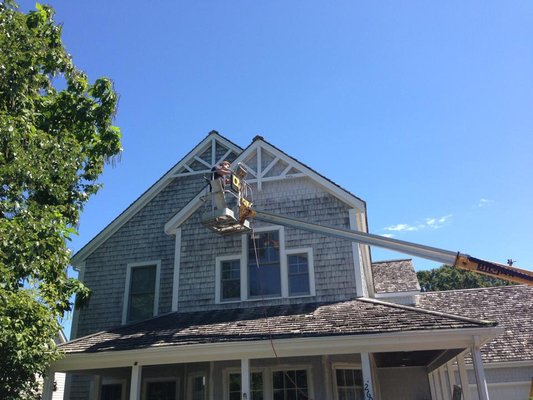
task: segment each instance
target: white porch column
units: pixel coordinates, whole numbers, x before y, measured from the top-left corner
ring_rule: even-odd
[[[457,361],[459,369],[460,380],[463,393],[463,399],[466,400],[471,400],[471,396],[469,384],[468,377],[464,361],[464,354],[459,354],[461,355],[457,356]]]
[[[437,400],[444,400],[443,395],[442,386],[438,369],[437,369],[433,371],[435,385],[436,399]]]
[[[333,387],[331,383],[331,375],[332,371],[331,366],[329,362],[329,356],[327,355],[323,355],[322,358],[322,365],[324,373],[324,387],[326,388],[325,393],[326,391],[326,396],[324,400],[331,400],[332,393],[333,391]]]
[[[241,386],[242,400],[249,400],[251,399],[250,390],[250,360],[248,359],[241,359]]]
[[[44,378],[43,387],[43,394],[42,399],[45,400],[52,400],[54,383],[55,374],[53,371],[49,371],[47,376]]]
[[[431,398],[432,400],[436,400],[437,398],[435,387],[435,382],[434,373],[432,372],[428,374],[428,378],[430,387]]]
[[[365,394],[365,398],[371,398],[377,400],[374,395],[374,390],[373,385],[371,365],[370,360],[369,353],[365,352],[361,352],[361,357],[362,372],[363,380],[363,385]]]
[[[481,355],[479,341],[479,337],[474,337],[474,345],[471,350],[475,374],[476,376],[477,389],[479,400],[489,400],[487,384],[483,366],[483,363]]]
[[[129,400],[140,400],[141,394],[141,385],[142,367],[136,361],[132,368],[131,372],[130,395]]]
[[[446,365],[446,368],[448,376],[448,381],[451,393],[452,397],[453,395],[454,386],[456,385],[454,369],[453,362],[453,358],[451,362],[450,360]]]
[[[447,400],[451,399],[451,393],[446,375],[445,366],[442,366],[438,368],[441,385],[443,400]]]
[[[209,365],[209,384],[208,388],[209,392],[209,398],[210,400],[214,400],[214,363],[212,360]]]

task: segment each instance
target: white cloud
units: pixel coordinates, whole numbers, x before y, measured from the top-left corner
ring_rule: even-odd
[[[379,235],[387,238],[392,238],[396,235],[393,234],[387,233],[385,234],[383,234]]]
[[[480,198],[482,199],[479,199],[477,206],[479,208],[485,207],[490,205],[495,201],[488,199],[484,198]]]
[[[397,224],[387,227],[385,227],[384,230],[389,231],[414,231],[418,230],[418,227],[409,225],[407,224]]]
[[[452,214],[448,214],[448,215],[437,217],[426,218],[423,223],[412,225],[403,223],[392,225],[382,229],[389,232],[402,232],[417,231],[429,228],[436,229],[443,227],[446,223],[450,221]],[[385,234],[381,236],[386,236]]]

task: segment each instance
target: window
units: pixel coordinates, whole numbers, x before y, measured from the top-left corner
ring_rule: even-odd
[[[241,283],[240,274],[240,260],[229,260],[220,262],[221,276],[221,301],[240,300],[241,295],[240,288]]]
[[[158,289],[160,262],[153,263],[133,264],[128,264],[123,317],[123,323],[126,323],[138,321],[153,317],[157,313],[158,301]]]
[[[122,400],[122,393],[123,385],[120,383],[114,383],[110,384],[102,384],[100,392],[100,400]]]
[[[352,368],[348,369],[343,369],[339,368],[335,370],[335,377],[337,396],[337,400],[364,400],[363,382],[361,370]]]
[[[308,386],[307,371],[303,369],[298,370],[275,371],[272,375],[273,387],[273,400],[308,400]]]
[[[288,265],[288,274],[289,296],[304,295],[310,294],[309,273],[309,261],[307,253],[297,253],[287,255]]]
[[[174,379],[169,381],[150,381],[146,382],[146,400],[175,400],[177,391],[177,383]]]
[[[233,302],[268,298],[282,298],[315,295],[313,248],[285,248],[285,235],[284,228],[279,226],[256,228],[251,235],[242,235],[242,250],[241,254],[216,257],[215,280],[215,303]]]
[[[191,376],[190,381],[190,400],[206,400],[207,391],[206,388],[206,376],[202,375]]]
[[[282,293],[281,286],[281,278],[280,235],[278,230],[275,231],[255,232],[248,242],[248,291],[249,297],[256,297],[265,296],[280,297]]]
[[[263,374],[260,372],[252,372],[250,375],[250,388],[251,400],[263,400]],[[229,373],[229,385],[228,400],[241,400],[241,373]]]

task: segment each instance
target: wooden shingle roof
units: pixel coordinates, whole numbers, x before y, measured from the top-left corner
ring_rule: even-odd
[[[394,260],[375,262],[372,263],[372,271],[374,287],[376,293],[391,293],[420,291],[420,286],[411,259],[402,259],[400,260]]]
[[[477,319],[488,319],[498,321],[498,326],[504,329],[504,333],[482,347],[482,354],[485,362],[504,362],[533,360],[533,287],[523,285],[497,287],[422,293],[420,297],[419,306],[425,309],[440,310]]]
[[[104,331],[69,342],[61,346],[65,353],[92,353],[112,351],[143,349],[168,346],[177,346],[275,339],[374,334],[400,332],[479,328],[495,326],[494,322],[477,320],[366,299],[355,300],[333,303],[312,303],[266,307],[259,307],[187,313],[172,313],[138,323]]]

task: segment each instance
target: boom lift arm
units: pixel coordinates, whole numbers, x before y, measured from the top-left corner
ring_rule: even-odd
[[[396,251],[413,256],[447,264],[459,269],[468,270],[492,277],[506,280],[517,283],[533,285],[533,272],[497,263],[475,258],[469,255],[428,246],[362,232],[325,226],[287,217],[260,211],[248,210],[248,218],[252,218],[266,222],[309,231],[339,238],[343,238],[363,244],[374,246]]]
[[[223,235],[242,233],[251,230],[249,219],[253,218],[262,221],[349,240],[359,243],[383,248],[447,264],[459,269],[468,270],[495,278],[498,278],[517,283],[533,285],[533,271],[525,270],[502,264],[475,258],[467,254],[445,250],[437,248],[353,230],[325,226],[283,216],[252,209],[252,203],[246,199],[248,187],[243,178],[247,172],[240,164],[238,172],[232,175],[228,184],[216,182],[224,187],[218,191],[211,190],[211,208],[202,218],[202,223],[213,232]],[[236,207],[232,210],[227,203],[231,198],[235,198]]]

